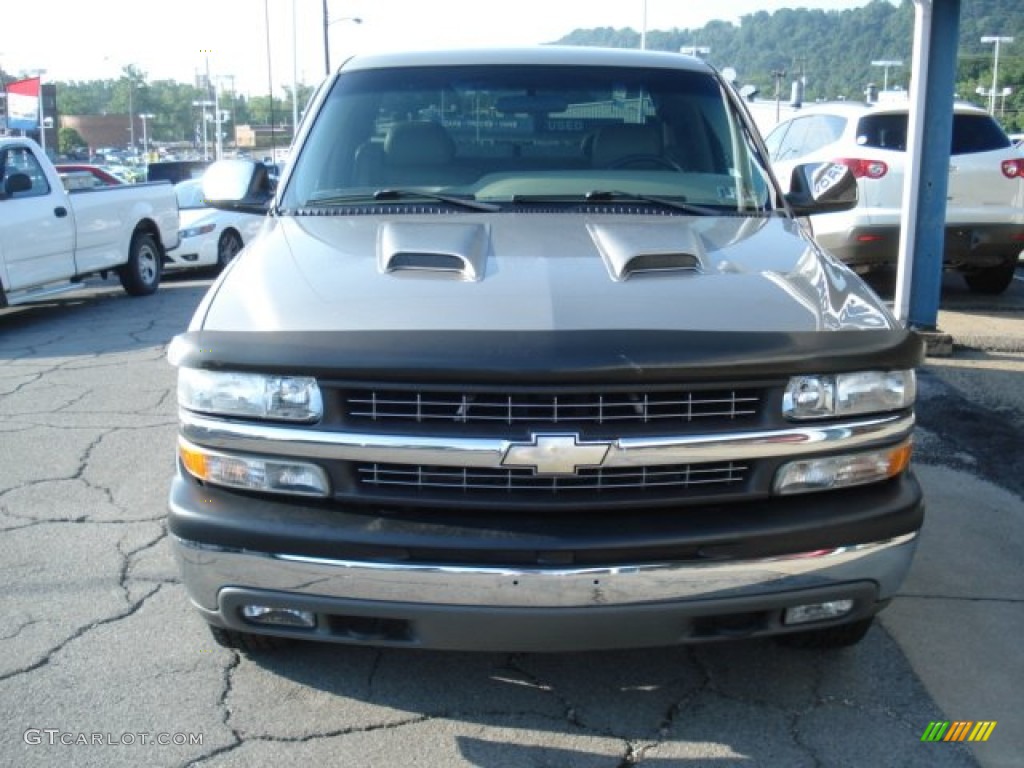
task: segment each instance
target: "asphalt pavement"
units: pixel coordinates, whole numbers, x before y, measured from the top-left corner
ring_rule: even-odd
[[[167,543],[163,519],[176,430],[173,370],[165,362],[166,345],[185,325],[209,280],[176,278],[152,297],[131,300],[109,283],[95,282],[80,296],[41,306],[0,311],[0,616],[0,723],[0,766],[205,766],[300,765],[533,767],[718,766],[1024,766],[1024,655],[1019,650],[1024,631],[1024,477],[1020,435],[1024,412],[1024,282],[1018,281],[1005,296],[979,300],[950,278],[938,324],[953,339],[953,356],[929,359],[921,371],[915,465],[925,488],[928,510],[915,564],[901,592],[861,644],[839,652],[801,651],[762,641],[609,653],[565,654],[460,654],[301,645],[283,653],[245,656],[217,647],[186,601]],[[921,742],[930,722],[997,722],[986,743]]]
[[[952,340],[952,356],[930,356],[920,373],[915,461],[926,492],[927,512],[917,556],[899,597],[881,616],[881,623],[899,645],[923,685],[951,721],[998,721],[990,741],[973,747],[982,766],[1024,766],[1024,655],[1021,651],[1024,625],[1024,444],[1024,269],[1019,268],[1014,283],[1004,296],[984,297],[968,293],[956,275],[946,275],[937,330]]]

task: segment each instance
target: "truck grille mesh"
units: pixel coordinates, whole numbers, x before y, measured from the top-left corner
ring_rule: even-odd
[[[450,423],[455,424],[558,425],[671,423],[682,424],[700,420],[735,421],[757,417],[761,400],[758,391],[752,390],[723,389],[719,390],[583,393],[556,394],[527,392],[498,393],[379,390],[350,390],[345,393],[347,418],[394,424]]]
[[[377,488],[407,488],[419,490],[440,490],[470,492],[534,492],[551,493],[579,491],[613,493],[617,491],[656,490],[702,490],[739,485],[746,481],[749,467],[735,462],[708,464],[582,469],[576,475],[538,476],[528,469],[481,468],[364,463],[356,467],[360,484]]]

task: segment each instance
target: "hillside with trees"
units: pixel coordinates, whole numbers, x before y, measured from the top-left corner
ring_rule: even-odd
[[[888,68],[888,87],[909,87],[914,21],[913,0],[875,0],[859,8],[841,11],[790,9],[744,15],[737,24],[718,20],[694,29],[647,30],[647,49],[677,51],[686,48],[707,48],[704,58],[718,68],[733,67],[741,83],[758,87],[760,98],[774,99],[777,80],[781,86],[782,99],[789,99],[791,81],[802,77],[805,83],[804,102],[826,99],[860,99],[869,81],[881,88],[886,75],[883,67],[871,65],[873,61],[901,60],[905,66]],[[993,45],[981,43],[982,36],[1015,36],[1015,42],[1000,47],[996,114],[1010,132],[1024,130],[1024,4],[1018,0],[962,0],[957,73],[957,96],[987,106],[987,96],[977,94],[980,87],[987,93],[992,87]],[[632,29],[577,29],[554,43],[636,48],[640,46],[640,32]],[[686,18],[686,4],[679,3],[680,19]],[[1013,90],[1003,98],[1002,91],[1006,86]]]
[[[913,0],[873,0],[862,7],[841,11],[790,9],[744,15],[737,24],[717,20],[699,28],[676,27],[666,30],[647,30],[647,48],[677,52],[688,47],[707,49],[705,59],[718,68],[732,67],[738,74],[740,83],[757,87],[761,99],[774,100],[777,83],[783,99],[788,100],[793,79],[802,78],[805,83],[804,101],[841,98],[860,99],[869,81],[881,87],[887,75],[889,87],[908,87],[914,20]],[[202,116],[195,103],[212,100],[210,91],[199,84],[150,79],[142,69],[128,65],[116,79],[56,83],[58,111],[61,115],[106,115],[151,114],[149,139],[158,142],[194,142]],[[987,97],[976,92],[992,88],[993,45],[980,42],[984,35],[1013,36],[1015,41],[1000,48],[997,114],[1008,131],[1024,131],[1024,4],[1019,0],[962,0],[957,75],[957,96],[986,106]],[[219,105],[229,115],[225,130],[244,123],[286,125],[291,122],[293,94],[286,87],[285,97],[243,96],[222,85]],[[637,29],[576,29],[554,43],[639,48],[641,35]],[[890,68],[887,73],[871,63],[880,60],[902,60],[906,66]],[[81,142],[70,131],[62,131],[62,150]],[[298,105],[304,106],[313,87],[298,86]],[[686,20],[688,3],[679,2],[679,18]],[[4,83],[18,75],[0,71]],[[1013,89],[1004,99],[1003,88]]]

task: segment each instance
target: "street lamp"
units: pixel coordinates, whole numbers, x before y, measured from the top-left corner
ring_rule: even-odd
[[[871,62],[872,66],[884,67],[883,86],[883,92],[888,91],[888,76],[890,67],[901,67],[903,64],[902,60],[875,60]]]
[[[329,76],[331,74],[330,57],[329,32],[329,27],[336,23],[344,21],[350,21],[356,24],[361,24],[363,20],[359,17],[344,17],[333,19],[329,19],[328,0],[323,0],[322,4],[323,26],[323,36],[325,67],[325,74]]]
[[[143,152],[144,156],[148,156],[148,143],[147,124],[147,120],[154,118],[155,115],[148,113],[141,113],[139,116],[142,121],[143,137]]]
[[[983,44],[994,43],[993,83],[990,92],[989,113],[994,115],[995,109],[995,101],[998,88],[998,71],[999,49],[1001,43],[1014,43],[1014,37],[1010,36],[984,36],[980,39]]]

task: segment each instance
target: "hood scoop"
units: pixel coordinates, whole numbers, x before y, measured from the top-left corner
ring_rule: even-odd
[[[377,241],[377,258],[380,271],[386,273],[416,273],[466,281],[480,281],[484,275],[490,239],[488,227],[483,224],[391,222],[380,225]]]
[[[662,272],[703,273],[706,268],[706,254],[701,240],[690,227],[676,223],[610,224],[596,224],[590,223],[588,230],[601,255],[607,269],[613,279],[620,282],[639,275]]]

